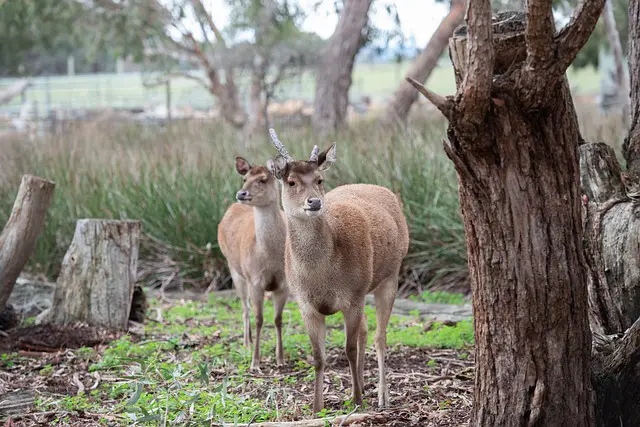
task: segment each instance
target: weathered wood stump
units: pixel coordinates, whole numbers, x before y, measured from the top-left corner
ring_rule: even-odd
[[[78,220],[72,242],[63,260],[61,271],[54,294],[51,308],[40,317],[39,321],[61,324],[67,324],[79,321],[95,326],[123,330],[127,328],[135,286],[140,232],[141,226],[139,221],[127,221],[88,219]]]
[[[43,229],[46,213],[50,205],[55,187],[54,183],[32,175],[24,175],[9,219],[4,229],[0,235],[0,312],[4,307],[10,296],[17,278],[34,250],[37,238]]]
[[[590,269],[588,279],[590,322],[592,331],[596,334],[608,335],[623,332],[629,328],[640,316],[640,213],[637,200],[630,199],[627,195],[621,177],[621,170],[613,149],[604,143],[589,143],[580,146],[581,184],[583,194],[583,219],[585,226],[585,251]]]

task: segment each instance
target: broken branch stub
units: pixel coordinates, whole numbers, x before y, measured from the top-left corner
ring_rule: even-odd
[[[24,175],[9,219],[4,229],[0,235],[0,312],[4,307],[10,296],[17,278],[34,250],[37,238],[44,228],[45,216],[51,202],[55,186],[53,182],[31,175]]]
[[[61,271],[58,278],[51,309],[41,315],[40,321],[61,324],[68,324],[80,321],[93,326],[123,330],[127,328],[135,285],[141,225],[139,221],[127,221],[92,219],[82,219],[77,222],[73,240],[63,260]]]
[[[452,97],[444,97],[433,92],[428,89],[422,84],[416,80],[410,77],[406,77],[406,81],[408,82],[416,89],[440,111],[447,119],[451,120],[452,115],[454,106],[454,102]]]

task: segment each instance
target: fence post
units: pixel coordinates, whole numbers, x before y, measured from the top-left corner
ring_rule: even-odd
[[[171,79],[167,78],[165,86],[166,90],[166,99],[167,119],[167,123],[169,128],[171,127],[171,123],[172,119],[171,114],[171,89],[170,80]]]

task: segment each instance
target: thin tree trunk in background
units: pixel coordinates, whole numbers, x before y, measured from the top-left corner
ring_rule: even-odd
[[[460,25],[463,21],[465,10],[465,2],[461,0],[453,0],[449,14],[442,21],[434,33],[426,46],[414,60],[406,76],[423,83],[425,83],[436,66],[440,57],[447,46],[448,41],[456,27]],[[412,85],[403,79],[399,87],[394,93],[384,112],[383,118],[384,122],[389,123],[396,121],[402,123],[406,123],[411,107],[418,98],[419,94]]]
[[[367,22],[368,14],[372,0],[345,0],[343,9],[340,15],[336,29],[322,53],[316,72],[316,88],[312,123],[316,132],[330,132],[338,129],[343,126],[345,122],[355,57],[361,45],[361,33]]]
[[[261,56],[256,56],[253,68],[251,84],[249,91],[249,101],[250,105],[249,110],[249,132],[252,134],[258,134],[265,130],[265,103],[263,100],[264,87],[266,74],[266,62]]]
[[[30,175],[24,175],[22,179],[12,211],[8,221],[0,236],[0,312],[4,309],[13,289],[15,282],[35,248],[37,238],[42,231],[44,227],[46,213],[50,205],[55,187],[55,183]]]
[[[238,128],[244,127],[247,118],[246,115],[245,110],[240,101],[237,87],[235,84],[233,70],[226,70],[225,76],[226,82],[215,87],[214,96],[217,96],[220,103],[220,112],[222,117],[229,123]]]
[[[618,102],[622,109],[622,118],[626,129],[629,129],[629,77],[624,66],[624,58],[618,30],[616,25],[613,7],[612,0],[606,0],[603,15],[603,20],[608,41],[614,61],[615,67],[615,74],[614,74],[618,97]]]

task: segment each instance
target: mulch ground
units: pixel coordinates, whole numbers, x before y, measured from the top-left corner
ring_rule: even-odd
[[[79,411],[69,413],[62,410],[36,413],[33,408],[33,395],[75,395],[81,390],[88,392],[109,379],[88,371],[89,361],[72,349],[92,346],[99,354],[116,335],[83,325],[65,326],[43,325],[15,329],[0,337],[0,354],[8,351],[19,352],[24,358],[18,363],[0,366],[0,403],[15,400],[15,410],[4,410],[5,414],[14,413],[4,426],[47,426],[62,415],[68,416],[67,426],[82,426],[115,425],[123,419],[116,415],[105,425],[105,415]],[[387,361],[391,408],[381,411],[377,411],[377,363],[374,351],[368,352],[365,373],[365,400],[371,404],[367,411],[378,414],[375,418],[350,425],[357,426],[388,426],[463,427],[468,425],[472,398],[473,372],[473,356],[455,351],[404,347],[393,347],[388,350]],[[306,377],[307,371],[298,371],[294,362],[288,361],[285,367],[275,368],[265,356],[261,374],[247,374],[265,381],[247,381],[231,392],[263,399],[274,395],[280,407],[291,408],[297,402],[310,403],[313,393],[313,383]],[[342,348],[331,348],[327,355],[328,368],[325,379],[325,407],[332,409],[343,408],[345,398],[349,397],[350,379],[348,362]],[[230,372],[212,371],[212,379],[221,381]],[[300,376],[294,384],[274,380],[292,376]],[[43,376],[41,370],[46,366],[50,372]]]

